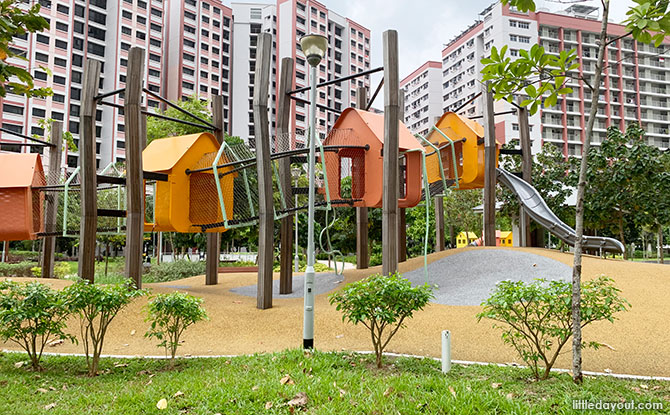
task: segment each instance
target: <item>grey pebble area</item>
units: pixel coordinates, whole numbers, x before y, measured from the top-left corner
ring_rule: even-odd
[[[339,287],[344,279],[343,275],[337,275],[334,273],[317,273],[315,277],[314,290],[315,295],[323,294]],[[273,298],[302,298],[304,289],[304,274],[299,274],[293,276],[293,292],[290,294],[279,294],[279,280],[273,280]],[[256,285],[251,285],[249,286],[239,287],[231,289],[230,292],[245,296],[256,297]]]
[[[571,280],[571,268],[565,264],[543,256],[520,251],[497,249],[482,249],[466,251],[445,257],[428,265],[428,279],[426,279],[423,267],[404,273],[403,277],[415,284],[429,283],[437,286],[434,291],[435,298],[433,302],[446,305],[480,305],[490,294],[498,281],[508,279],[529,282],[536,278],[544,278],[550,280]],[[315,278],[314,290],[316,295],[323,294],[341,286],[344,277],[331,273],[318,273]],[[273,280],[273,298],[303,298],[304,274],[294,275],[293,284],[293,294],[279,295],[279,280]],[[237,294],[252,297],[256,297],[256,285],[232,288],[230,291]]]
[[[479,305],[490,296],[498,281],[511,280],[529,282],[537,278],[543,278],[549,280],[571,280],[572,269],[567,265],[552,259],[539,255],[514,250],[492,249],[480,249],[467,251],[445,257],[428,265],[428,273],[427,280],[423,267],[403,274],[403,277],[409,280],[414,284],[421,284],[426,283],[437,286],[434,291],[435,298],[433,302],[445,305],[460,305],[464,306]]]

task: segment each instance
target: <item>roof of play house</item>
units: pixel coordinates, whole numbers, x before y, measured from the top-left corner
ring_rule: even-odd
[[[33,183],[33,179],[35,174],[43,175],[43,169],[41,161],[38,153],[14,153],[4,154],[0,154],[0,188],[30,187]]]
[[[200,138],[209,139],[218,147],[218,143],[215,137],[209,133],[199,133],[189,135],[170,137],[154,140],[147,146],[143,152],[143,169],[147,171],[164,171],[172,169],[179,161]]]
[[[339,117],[333,127],[333,130],[340,128],[347,128],[347,118],[352,117],[359,117],[367,126],[369,130],[376,139],[383,144],[384,140],[384,115],[361,110],[351,107],[344,110]],[[399,125],[399,146],[400,150],[405,151],[412,149],[421,149],[423,148],[413,135],[401,121],[398,121]],[[363,139],[368,136],[367,132],[357,131],[359,138]]]
[[[435,125],[439,127],[444,119],[450,116],[454,116],[461,120],[463,123],[479,137],[484,137],[484,129],[482,125],[477,122],[466,117],[452,112],[445,112],[440,118]]]

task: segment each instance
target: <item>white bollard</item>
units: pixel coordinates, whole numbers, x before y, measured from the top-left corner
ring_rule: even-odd
[[[443,330],[442,333],[442,373],[448,373],[451,368],[451,336],[449,330]]]

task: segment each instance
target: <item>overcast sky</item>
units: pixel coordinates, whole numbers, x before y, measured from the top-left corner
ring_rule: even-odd
[[[350,18],[371,30],[371,66],[377,67],[382,65],[382,32],[388,29],[398,30],[399,44],[399,64],[400,78],[402,79],[428,60],[441,60],[441,50],[449,40],[473,23],[479,13],[492,3],[492,0],[452,0],[448,2],[441,0],[320,0],[332,11]],[[619,22],[625,19],[625,13],[633,2],[629,0],[615,0],[611,2],[610,21]],[[539,0],[538,8],[542,7],[554,11],[564,9],[568,6],[552,1]],[[585,1],[584,4],[600,5],[600,1]],[[373,79],[372,89],[376,87],[379,77]],[[379,107],[382,101],[377,99],[374,106]]]

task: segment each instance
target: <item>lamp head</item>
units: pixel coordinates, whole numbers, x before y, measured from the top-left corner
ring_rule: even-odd
[[[301,37],[300,40],[300,46],[309,64],[313,67],[317,66],[325,55],[328,45],[328,39],[324,36],[316,34],[309,34]]]

